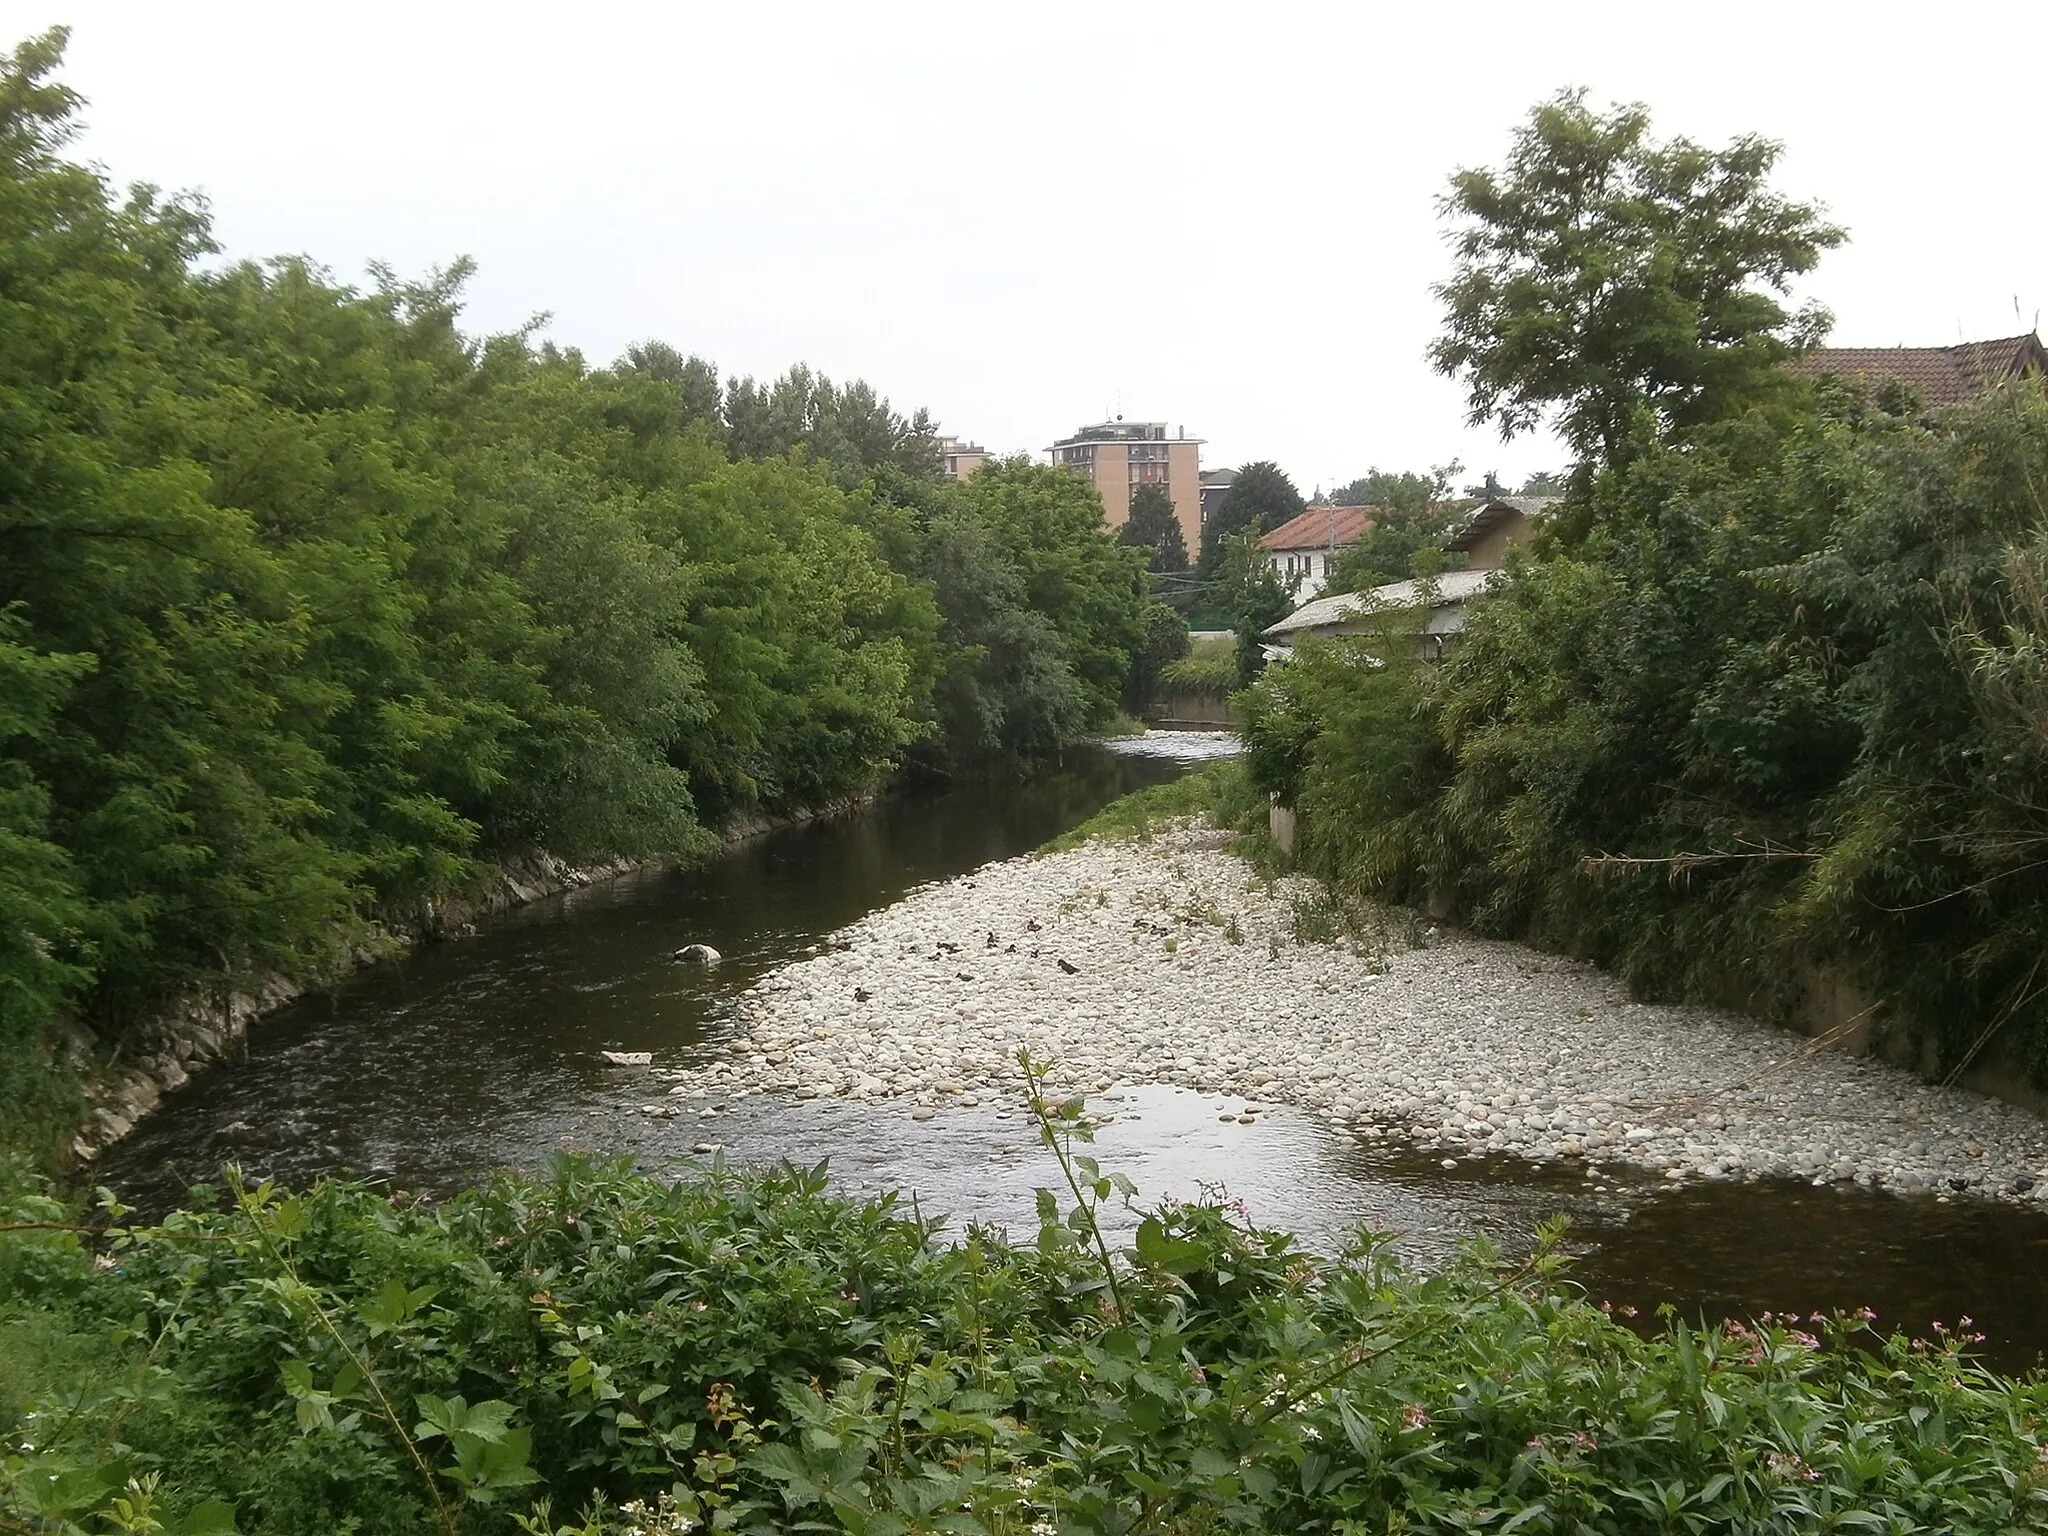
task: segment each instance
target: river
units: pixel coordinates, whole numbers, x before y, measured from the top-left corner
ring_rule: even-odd
[[[252,1031],[245,1060],[199,1074],[103,1158],[98,1175],[148,1210],[161,1210],[231,1160],[255,1174],[299,1182],[344,1169],[445,1191],[498,1164],[533,1165],[561,1147],[633,1154],[658,1171],[683,1169],[708,1145],[735,1161],[828,1159],[847,1188],[915,1190],[924,1211],[1026,1226],[1032,1189],[1054,1175],[1016,1107],[995,1104],[918,1123],[908,1107],[745,1098],[707,1116],[650,1117],[645,1076],[606,1065],[603,1049],[649,1050],[677,1065],[721,1049],[740,993],[769,969],[815,950],[835,930],[923,885],[1032,849],[1126,790],[1179,773],[1197,738],[1092,749],[1028,780],[981,780],[760,836],[688,871],[651,870],[544,900],[493,919],[470,939],[425,947],[290,1006]],[[1570,1215],[1575,1277],[1591,1294],[1650,1317],[1664,1303],[1691,1318],[1871,1305],[1885,1322],[1915,1330],[1974,1317],[1990,1361],[2017,1370],[2048,1353],[2048,1214],[1984,1202],[1900,1197],[1839,1185],[1590,1183],[1568,1168],[1494,1159],[1442,1169],[1436,1155],[1353,1142],[1286,1110],[1270,1111],[1256,1141],[1220,1132],[1213,1104],[1195,1092],[1149,1087],[1112,1094],[1098,1155],[1155,1195],[1223,1185],[1261,1220],[1327,1246],[1360,1220],[1391,1229],[1422,1262],[1476,1231],[1513,1247],[1547,1214]],[[674,948],[708,942],[727,958],[710,970],[674,964]]]

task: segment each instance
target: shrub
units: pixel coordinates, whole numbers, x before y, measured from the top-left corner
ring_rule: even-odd
[[[1222,1204],[1166,1205],[1143,1216],[1129,1245],[1112,1253],[1097,1217],[1127,1187],[1071,1146],[1086,1111],[1041,1104],[1069,1182],[1066,1200],[1041,1192],[1039,1230],[1023,1243],[980,1229],[947,1243],[892,1197],[859,1203],[828,1193],[822,1168],[739,1175],[718,1166],[673,1187],[611,1163],[567,1160],[540,1177],[504,1176],[444,1204],[333,1180],[297,1195],[266,1187],[145,1229],[0,1235],[38,1260],[0,1265],[0,1521],[28,1531],[101,1528],[128,1502],[128,1529],[324,1532],[684,1529],[1009,1532],[1175,1530],[1902,1531],[2009,1532],[2048,1519],[2048,1385],[2002,1379],[1972,1364],[1954,1335],[1932,1345],[1874,1338],[1856,1316],[1634,1333],[1576,1295],[1546,1242],[1522,1264],[1477,1245],[1435,1274],[1407,1272],[1372,1233],[1321,1259]],[[581,1526],[555,1527],[547,1508],[589,1510]]]

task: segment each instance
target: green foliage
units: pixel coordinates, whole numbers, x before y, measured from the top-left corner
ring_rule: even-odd
[[[1929,421],[1902,400],[1830,387],[1807,393],[1774,365],[1817,318],[1792,319],[1773,297],[1841,234],[1765,185],[1778,148],[1746,137],[1724,151],[1650,142],[1640,108],[1597,118],[1572,93],[1536,109],[1502,172],[1461,172],[1448,206],[1463,222],[1438,365],[1467,377],[1474,415],[1516,432],[1555,405],[1579,454],[1561,536],[1511,560],[1503,587],[1470,605],[1466,631],[1442,668],[1420,675],[1387,646],[1313,651],[1245,703],[1253,776],[1300,808],[1309,863],[1355,893],[1431,904],[1486,932],[1527,937],[1614,967],[1647,996],[1703,998],[1792,1015],[1815,972],[1852,981],[1877,1003],[1873,1020],[1952,1077],[1994,1046],[2048,1082],[2048,1000],[2037,937],[2048,915],[2042,782],[2048,782],[2048,506],[2048,402],[2038,381],[2015,382]]]
[[[1224,693],[1238,687],[1235,637],[1227,636],[1206,636],[1192,642],[1188,654],[1165,667],[1160,674],[1160,684],[1166,688],[1201,692]]]
[[[1396,474],[1375,469],[1339,492],[1340,505],[1371,506],[1377,511],[1357,541],[1344,549],[1334,561],[1322,595],[1362,591],[1427,573],[1417,567],[1417,555],[1426,549],[1437,557],[1428,574],[1455,567],[1463,558],[1444,554],[1442,546],[1463,522],[1465,509],[1446,499],[1452,483],[1463,467],[1455,461],[1422,474],[1410,472]]]
[[[1192,818],[1217,827],[1237,827],[1253,801],[1241,762],[1226,758],[1171,780],[1123,795],[1038,850],[1041,855],[1071,850],[1097,840],[1147,840],[1170,824]],[[1256,802],[1262,814],[1263,797]]]
[[[1133,492],[1128,517],[1116,534],[1118,543],[1145,547],[1150,550],[1149,569],[1156,574],[1184,573],[1189,567],[1189,555],[1171,495],[1165,486],[1155,482],[1142,484]]]
[[[1265,667],[1262,633],[1295,609],[1292,585],[1279,576],[1259,544],[1257,531],[1248,529],[1220,542],[1217,592],[1234,634],[1235,684],[1239,687],[1248,687]]]
[[[887,467],[909,475],[930,476],[938,470],[937,430],[922,408],[906,420],[862,380],[841,386],[799,364],[771,384],[757,384],[751,377],[729,381],[723,398],[723,426],[734,457],[775,459],[799,447],[830,468],[837,482],[849,489],[863,483],[874,470]],[[708,366],[693,358],[700,372],[690,375],[692,383]]]
[[[1134,652],[1126,692],[1126,702],[1133,712],[1141,711],[1156,694],[1167,675],[1187,658],[1192,644],[1188,623],[1177,608],[1162,599],[1146,603],[1141,616],[1145,627],[1141,642]]]
[[[608,1164],[569,1161],[532,1180],[506,1175],[442,1205],[333,1181],[296,1195],[266,1187],[149,1229],[114,1226],[91,1238],[0,1232],[0,1276],[24,1244],[41,1254],[35,1288],[0,1281],[0,1519],[22,1529],[398,1533],[844,1530],[853,1533],[1191,1530],[1948,1530],[1967,1536],[2036,1528],[2048,1510],[2048,1387],[1986,1373],[1953,1336],[1932,1347],[1872,1336],[1854,1316],[1630,1332],[1573,1293],[1549,1244],[1515,1265],[1479,1245],[1433,1274],[1407,1273],[1376,1234],[1319,1258],[1215,1203],[1168,1204],[1111,1222],[1132,1186],[1089,1156],[1087,1106],[1048,1093],[1042,1067],[1030,1062],[1040,1126],[1061,1174],[1025,1241],[978,1229],[948,1243],[889,1197],[860,1204],[826,1193],[822,1170],[706,1174],[673,1187]],[[555,1508],[586,1510],[579,1524],[557,1526]]]
[[[78,1108],[60,1018],[84,1017],[104,1052],[173,996],[274,971],[319,976],[371,921],[411,924],[501,859],[540,846],[569,858],[688,854],[712,845],[709,826],[757,808],[813,804],[869,789],[916,748],[941,757],[1047,750],[1113,717],[1134,666],[1163,664],[1174,637],[1143,588],[1142,554],[1115,546],[1085,485],[1013,464],[958,492],[937,483],[929,421],[899,416],[863,382],[839,386],[800,367],[766,387],[648,342],[608,370],[523,334],[471,339],[457,325],[466,264],[409,284],[378,268],[363,292],[295,259],[215,267],[203,210],[142,188],[120,201],[95,172],[63,159],[78,100],[57,84],[61,30],[0,61],[0,615],[0,1142],[54,1152]]]
[[[1824,311],[1789,315],[1776,297],[1845,236],[1812,205],[1788,200],[1767,185],[1782,147],[1751,135],[1714,150],[1680,138],[1661,143],[1650,138],[1647,109],[1626,105],[1602,117],[1584,106],[1584,91],[1567,91],[1533,109],[1501,169],[1464,169],[1453,176],[1445,207],[1456,221],[1454,275],[1436,289],[1446,308],[1445,331],[1430,349],[1436,368],[1465,382],[1472,424],[1497,423],[1506,436],[1531,429],[1555,409],[1559,430],[1581,460],[1613,462],[1646,427],[1652,436],[1684,432],[1785,394],[1791,381],[1776,365],[1794,344],[1812,344],[1826,329]]]
[[[1232,539],[1248,530],[1255,537],[1278,527],[1303,511],[1306,503],[1288,476],[1272,461],[1261,461],[1243,465],[1203,530],[1198,570],[1205,579],[1214,579],[1223,568]]]
[[[1831,967],[1884,1004],[1877,1022],[1919,1042],[1938,1071],[1959,1070],[1998,1037],[2038,1072],[2048,1067],[2048,1016],[2040,986],[2037,936],[2048,912],[2041,783],[2048,782],[2042,549],[2048,546],[2048,402],[2038,384],[2018,384],[1950,411],[1934,426],[1870,411],[1852,399],[1790,428],[1756,419],[1681,448],[1656,449],[1590,483],[1594,528],[1580,544],[1514,566],[1499,593],[1472,605],[1467,631],[1441,670],[1357,669],[1312,651],[1252,696],[1245,725],[1256,776],[1304,808],[1304,839],[1321,871],[1384,897],[1442,902],[1483,932],[1526,936],[1616,968],[1642,993],[1793,1010],[1810,967]]]
[[[1147,641],[1151,609],[1158,605],[1147,592],[1143,551],[1116,543],[1103,531],[1101,499],[1089,482],[1064,470],[1018,458],[987,463],[958,490],[958,505],[985,528],[1019,576],[1024,603],[1048,620],[1058,633],[1057,659],[1079,688],[1082,722],[1087,729],[1106,725],[1116,716],[1136,656]]]

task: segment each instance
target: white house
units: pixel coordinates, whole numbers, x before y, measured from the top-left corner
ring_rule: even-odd
[[[1272,570],[1285,583],[1298,581],[1293,590],[1298,599],[1312,598],[1328,584],[1331,564],[1341,551],[1356,541],[1373,521],[1378,509],[1364,507],[1314,505],[1279,527],[1261,537],[1260,545]]]
[[[1316,598],[1261,633],[1268,658],[1283,659],[1303,634],[1327,636],[1357,633],[1375,627],[1382,613],[1420,608],[1429,598],[1418,636],[1424,658],[1438,660],[1465,626],[1465,603],[1494,584],[1509,548],[1533,539],[1554,497],[1499,498],[1478,504],[1447,547],[1468,556],[1467,568],[1443,572],[1430,583],[1410,579],[1359,592]],[[1301,521],[1299,517],[1275,533],[1282,533]]]

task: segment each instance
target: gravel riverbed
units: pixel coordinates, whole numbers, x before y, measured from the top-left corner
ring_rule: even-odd
[[[2048,1124],[2016,1107],[1960,1090],[1935,1088],[1881,1063],[1815,1047],[1798,1036],[1722,1010],[1638,1004],[1599,970],[1516,945],[1427,929],[1398,913],[1363,938],[1336,933],[1311,881],[1264,881],[1214,833],[1179,829],[1145,842],[1098,842],[1068,853],[1007,861],[919,891],[837,933],[820,953],[770,972],[741,1001],[741,1032],[724,1057],[689,1069],[656,1065],[670,1092],[646,1113],[707,1116],[738,1095],[911,1101],[920,1119],[974,1106],[1022,1107],[1019,1047],[1056,1064],[1054,1082],[1077,1093],[1155,1082],[1234,1096],[1229,1116],[1255,1129],[1263,1106],[1288,1103],[1367,1143],[1391,1137],[1440,1151],[1445,1160],[1504,1155],[1645,1170],[1674,1181],[1780,1178],[2048,1203]]]

